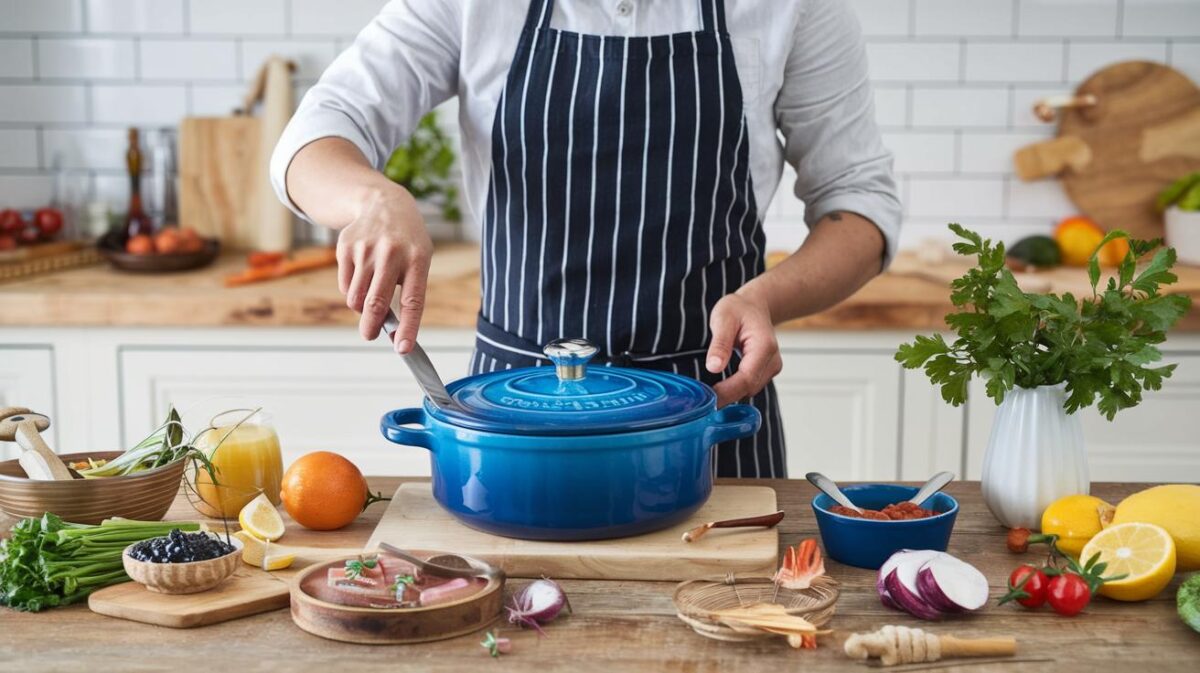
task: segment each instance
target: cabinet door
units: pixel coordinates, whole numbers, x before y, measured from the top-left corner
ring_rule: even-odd
[[[1173,376],[1165,381],[1161,391],[1147,391],[1140,406],[1121,411],[1111,423],[1093,408],[1080,411],[1089,460],[1091,481],[1168,482],[1200,482],[1200,412],[1200,354],[1167,352],[1164,361],[1179,364]],[[984,393],[983,382],[973,381],[970,393],[969,416],[968,471],[970,478],[979,479],[983,460],[996,407]]]
[[[826,352],[788,349],[784,351],[784,370],[775,380],[779,396],[787,446],[789,477],[800,478],[808,471],[820,471],[836,480],[895,480],[899,467],[899,403],[901,369],[889,353]]]
[[[424,449],[396,445],[385,440],[378,429],[381,416],[390,410],[419,405],[424,396],[401,360],[387,348],[204,349],[131,347],[121,351],[122,429],[123,445],[132,446],[161,423],[172,404],[179,410],[190,433],[204,428],[215,413],[229,408],[262,407],[271,417],[280,438],[285,464],[310,451],[329,450],[346,455],[366,474],[429,475],[429,457]],[[465,348],[426,348],[443,379],[452,380],[467,374],[469,352]]]
[[[51,426],[43,435],[51,448],[57,450],[57,411],[55,406],[53,360],[53,349],[48,346],[2,346],[0,350],[0,407],[21,406],[51,417]],[[20,448],[13,442],[0,442],[0,459],[9,459],[19,457]]]

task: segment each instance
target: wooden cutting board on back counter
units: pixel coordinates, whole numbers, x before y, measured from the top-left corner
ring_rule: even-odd
[[[1200,87],[1180,72],[1165,65],[1143,61],[1129,61],[1102,68],[1080,84],[1073,97],[1044,101],[1040,112],[1053,119],[1053,107],[1059,107],[1058,137],[1022,148],[1013,157],[1018,176],[1027,181],[1059,175],[1066,193],[1077,207],[1106,230],[1123,229],[1138,239],[1162,238],[1163,232],[1162,216],[1153,207],[1158,193],[1177,179],[1200,168]]]
[[[715,486],[708,502],[689,521],[669,529],[630,538],[572,542],[534,541],[500,537],[469,528],[456,520],[436,503],[428,483],[401,484],[364,549],[372,550],[384,541],[402,548],[445,550],[477,557],[501,567],[510,577],[552,577],[558,579],[588,579],[677,581],[732,572],[773,574],[778,558],[778,528],[714,529],[694,543],[684,543],[681,534],[705,522],[768,514],[777,510],[775,490],[765,486]]]
[[[248,250],[287,251],[292,243],[292,214],[277,199],[269,183],[268,166],[270,155],[293,110],[291,75],[294,64],[272,56],[261,68],[240,109],[228,117],[189,117],[182,120],[179,131],[180,226],[191,227],[203,236],[218,237],[227,248]],[[251,113],[260,98],[263,102],[260,115],[252,117]]]

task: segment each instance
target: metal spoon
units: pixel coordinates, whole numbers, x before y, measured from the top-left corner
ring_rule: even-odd
[[[388,543],[384,542],[379,544],[381,549],[415,566],[420,570],[439,577],[454,578],[473,578],[477,577],[489,579],[503,577],[505,573],[501,569],[486,563],[451,554],[438,555],[424,560],[410,554]]]
[[[924,485],[923,484],[914,496],[907,501],[919,506],[930,497],[955,479],[954,473],[946,471],[935,473]]]
[[[450,395],[428,356],[418,343],[414,342],[412,350],[407,354],[401,356],[414,375],[418,384],[435,407],[444,411],[452,409],[458,411],[462,408]],[[389,343],[394,342],[394,334],[399,328],[399,320],[393,311],[389,309],[385,317],[382,332],[388,337]]]
[[[850,508],[861,514],[863,510],[852,502],[849,499],[839,488],[835,482],[826,476],[818,472],[811,472],[806,474],[806,479],[815,486],[838,503],[843,506]]]

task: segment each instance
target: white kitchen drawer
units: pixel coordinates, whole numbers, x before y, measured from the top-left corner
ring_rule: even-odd
[[[1165,361],[1179,365],[1160,391],[1147,391],[1140,406],[1119,412],[1111,423],[1093,408],[1081,412],[1092,481],[1167,482],[1200,482],[1200,352],[1165,352]],[[972,384],[968,409],[968,476],[974,480],[979,478],[996,405],[984,394],[983,383],[977,379]]]
[[[54,391],[53,349],[44,345],[0,345],[0,407],[22,406],[51,417],[51,427],[43,434],[48,444],[58,451],[55,421],[57,414]],[[0,460],[18,457],[20,450],[16,443],[0,442]]]
[[[789,477],[800,478],[808,471],[820,471],[836,480],[895,480],[899,474],[899,450],[901,369],[888,352],[823,351],[812,349],[784,348],[784,370],[774,381],[779,394],[787,447]]]
[[[384,440],[379,431],[379,418],[389,410],[421,404],[422,393],[402,361],[387,348],[332,348],[320,347],[220,348],[136,346],[123,348],[119,351],[123,446],[131,446],[153,430],[164,419],[170,405],[176,405],[192,433],[206,426],[212,415],[224,409],[255,405],[271,414],[281,441],[285,464],[310,451],[329,450],[348,456],[366,474],[429,475],[429,459],[424,449],[396,445]],[[432,360],[445,381],[466,375],[470,351],[461,347],[426,347]]]

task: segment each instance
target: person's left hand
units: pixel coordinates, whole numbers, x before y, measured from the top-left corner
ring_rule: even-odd
[[[714,389],[718,397],[718,407],[758,394],[782,369],[782,358],[779,350],[769,309],[765,304],[739,294],[730,294],[718,301],[710,314],[710,326],[712,337],[706,360],[706,369],[712,373],[720,373],[728,364],[735,346],[741,351],[742,359],[734,375],[716,384]]]

